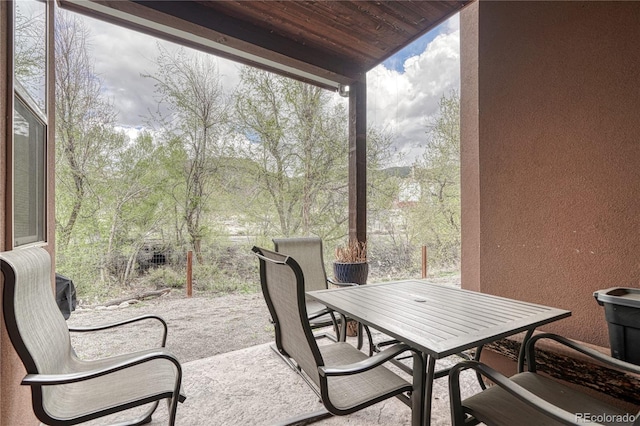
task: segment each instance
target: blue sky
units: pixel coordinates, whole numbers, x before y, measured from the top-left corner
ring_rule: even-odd
[[[442,29],[442,24],[417,39],[412,43],[383,62],[383,64],[386,68],[403,73],[405,60],[411,57],[419,55],[424,52],[428,44],[432,42]]]
[[[396,161],[396,165],[409,165],[421,157],[424,152],[427,124],[433,120],[438,113],[440,99],[460,87],[459,16],[455,15],[368,73],[367,82],[368,123],[393,134],[395,147],[399,155]]]

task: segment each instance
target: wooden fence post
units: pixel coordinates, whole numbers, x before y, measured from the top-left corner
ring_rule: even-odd
[[[422,277],[423,279],[427,278],[428,269],[427,266],[427,247],[423,245],[422,248]]]
[[[192,263],[193,253],[190,249],[187,253],[187,278],[186,287],[187,297],[192,297]]]

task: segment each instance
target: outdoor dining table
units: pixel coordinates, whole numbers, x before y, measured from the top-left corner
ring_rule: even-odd
[[[570,316],[570,311],[428,282],[424,280],[407,280],[308,292],[308,296],[341,313],[348,317],[367,325],[421,352],[426,362],[425,404],[424,413],[425,424],[430,425],[433,381],[436,377],[435,365],[437,360],[525,331],[523,346],[536,327]]]

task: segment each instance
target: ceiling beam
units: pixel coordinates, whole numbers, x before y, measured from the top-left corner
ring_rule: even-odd
[[[259,45],[254,45],[255,41],[247,41],[202,25],[186,21],[187,14],[177,18],[163,11],[148,7],[146,2],[115,0],[57,0],[61,7],[118,25],[190,47],[247,65],[289,77],[331,90],[336,90],[342,85],[347,85],[362,76],[351,67],[343,64],[343,72],[338,72],[328,69],[326,64],[318,65],[316,60],[311,63],[265,47],[280,43],[280,48],[287,52],[292,46],[283,40],[278,40],[275,36]],[[232,25],[230,21],[222,22],[231,18],[219,19],[220,30]],[[189,2],[179,2],[172,13],[176,13]],[[249,38],[259,38],[260,31],[256,29]],[[204,18],[198,20],[205,21],[210,18],[210,11]],[[193,14],[195,9],[189,9],[188,14]],[[159,1],[150,3],[175,3]],[[318,55],[319,60],[327,55]],[[339,67],[334,63],[334,69]]]
[[[275,53],[291,59],[322,68],[338,75],[348,76],[352,80],[359,78],[363,71],[355,64],[351,63],[348,58],[331,55],[307,45],[303,45],[273,32],[218,12],[213,8],[194,1],[183,0],[178,2],[168,1],[132,0],[133,2],[151,9],[206,28],[217,34],[221,34],[227,37],[224,43],[230,46],[247,43],[265,50],[265,59],[273,59]]]

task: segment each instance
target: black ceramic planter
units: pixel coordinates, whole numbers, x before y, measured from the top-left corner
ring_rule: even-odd
[[[348,263],[334,262],[334,276],[337,281],[343,283],[349,283],[366,284],[368,275],[368,262]]]
[[[368,275],[368,262],[348,263],[334,262],[334,277],[336,281],[343,283],[349,283],[366,284]],[[356,322],[350,319],[347,324],[347,336],[357,336],[358,327]]]

